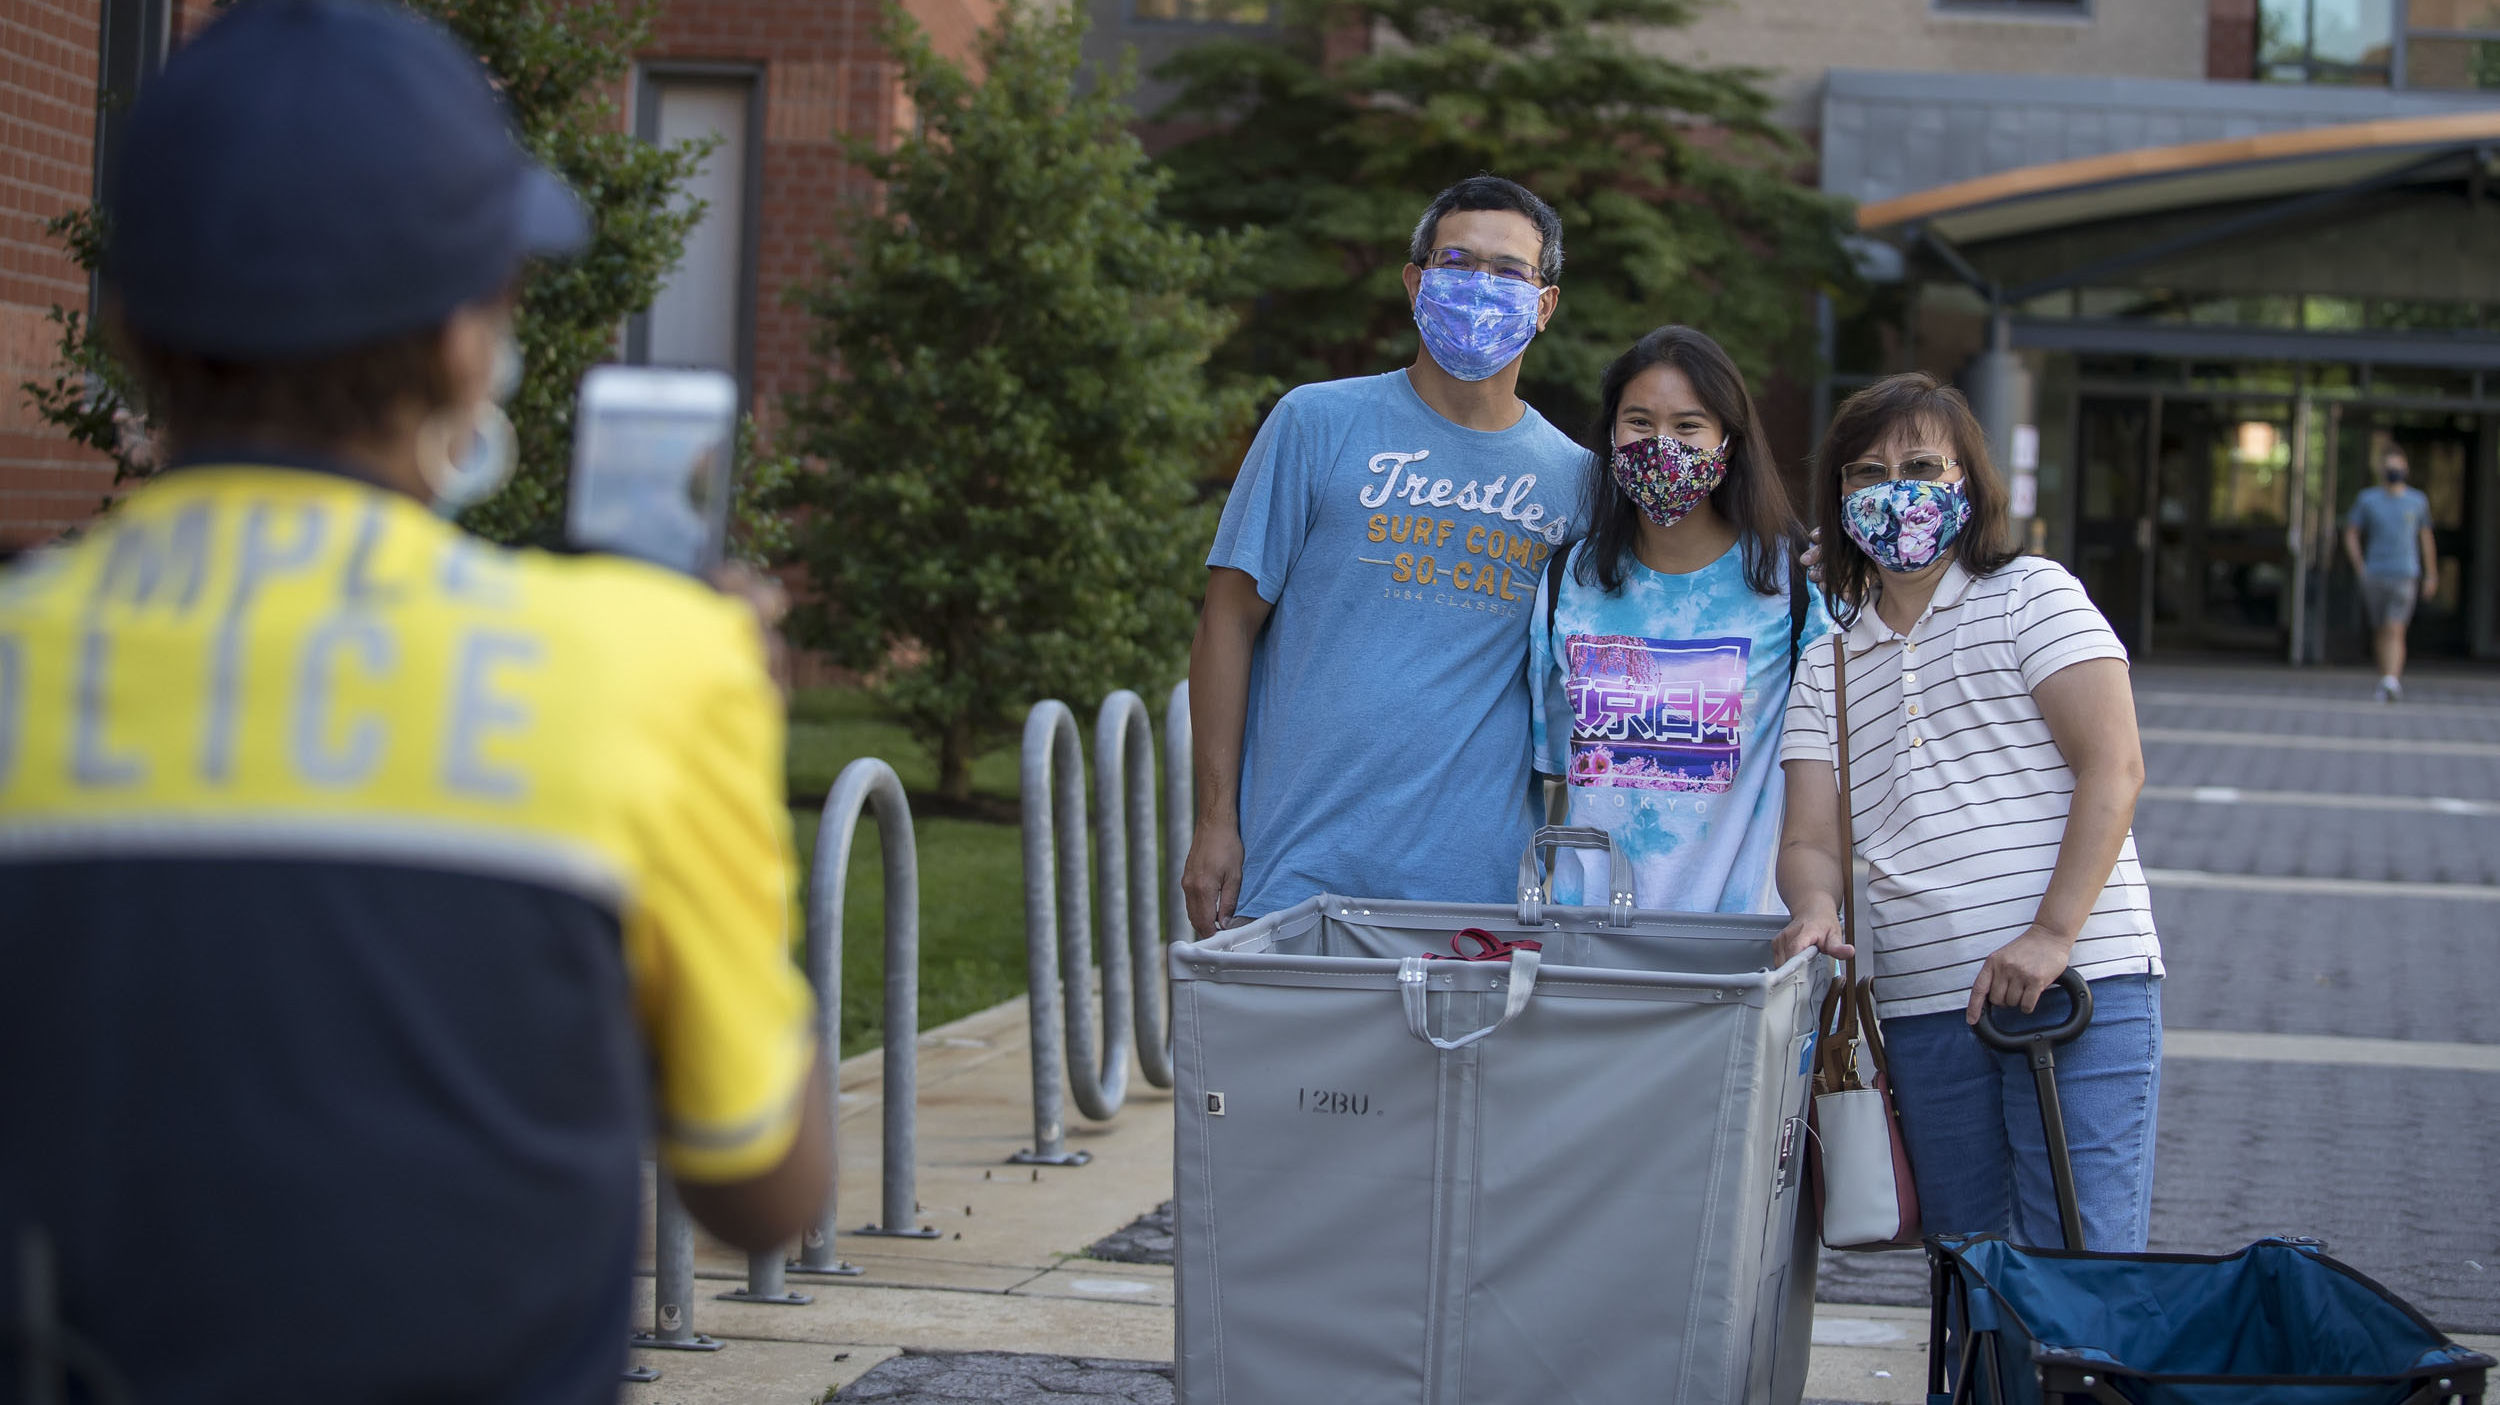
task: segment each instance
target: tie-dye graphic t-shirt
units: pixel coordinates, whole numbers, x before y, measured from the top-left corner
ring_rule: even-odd
[[[1637,906],[1654,909],[1760,913],[1781,911],[1772,880],[1784,799],[1777,743],[1790,685],[1789,595],[1762,596],[1745,584],[1741,546],[1732,546],[1721,558],[1693,573],[1667,576],[1631,560],[1620,591],[1578,581],[1576,558],[1563,568],[1550,638],[1542,587],[1531,621],[1532,747],[1538,771],[1568,779],[1570,824],[1600,826],[1616,834],[1634,869]],[[1560,902],[1603,901],[1605,857],[1566,850],[1555,885]],[[1828,629],[1819,593],[1808,602],[1804,642],[1808,647]]]

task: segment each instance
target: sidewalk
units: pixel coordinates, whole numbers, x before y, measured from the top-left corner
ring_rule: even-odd
[[[806,1306],[723,1303],[710,1295],[741,1286],[746,1259],[726,1246],[698,1238],[695,1328],[726,1343],[718,1353],[634,1350],[633,1361],[662,1371],[659,1382],[625,1387],[626,1405],[817,1401],[903,1351],[1020,1352],[1125,1361],[1169,1362],[1173,1355],[1173,1273],[1169,1267],[1083,1260],[1082,1250],[1171,1199],[1171,1100],[1132,1068],[1128,1103],[1109,1125],[1072,1118],[1068,1142],[1095,1155],[1081,1168],[1010,1167],[1005,1158],[1031,1144],[1026,1006],[1020,998],[921,1036],[918,1198],[936,1241],[841,1236],[842,1257],[866,1271],[858,1278],[790,1282],[815,1298]],[[1925,1314],[1906,1308],[1824,1305],[1817,1314],[1809,1398],[1845,1402],[1911,1402],[1925,1399]],[[879,1212],[882,1058],[874,1053],[845,1062],[841,1074],[842,1224],[867,1223]],[[636,1323],[650,1322],[651,1282],[637,1282]]]
[[[2152,779],[2135,818],[2169,966],[2155,1243],[2167,1249],[2222,1252],[2269,1233],[2316,1233],[2338,1256],[2396,1287],[2438,1322],[2500,1332],[2491,1282],[2500,1202],[2482,1171],[2500,1150],[2500,1049],[2484,1015],[2500,997],[2500,970],[2487,951],[2500,875],[2500,674],[2425,670],[2399,707],[2376,705],[2364,672],[2156,664],[2135,671],[2136,700]],[[1170,1198],[1171,1100],[1131,1069],[1129,1104],[1110,1125],[1072,1121],[1068,1140],[1096,1156],[1082,1169],[1009,1167],[1031,1134],[1024,1003],[1018,999],[921,1037],[919,1198],[938,1241],[841,1237],[862,1278],[791,1284],[816,1298],[801,1308],[720,1303],[707,1296],[743,1280],[744,1259],[713,1244],[700,1250],[695,1327],[729,1343],[715,1355],[635,1351],[663,1380],[625,1388],[628,1405],[817,1400],[904,1351],[1028,1353],[1109,1362],[1169,1363],[1173,1351],[1172,1270],[1076,1256]],[[1818,1310],[1809,1398],[1840,1403],[1924,1399],[1924,1312],[1917,1307],[1825,1304]],[[978,1357],[909,1368],[952,1385],[904,1386],[875,1398],[906,1405],[934,1400],[1169,1399],[1162,1378],[1030,1358]],[[843,1224],[877,1219],[881,1059],[873,1054],[843,1067]],[[1917,1255],[1827,1256],[1826,1295],[1915,1305],[1925,1273]],[[2500,1355],[2500,1336],[2457,1333],[2466,1346]]]

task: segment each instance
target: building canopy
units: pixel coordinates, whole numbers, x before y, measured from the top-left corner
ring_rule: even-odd
[[[1959,281],[2020,320],[2018,343],[2113,348],[2144,339],[2093,331],[2086,323],[2198,323],[2200,350],[2228,324],[2257,335],[2242,354],[2500,366],[2500,123],[2500,106],[2410,95],[2298,92],[2309,106],[2293,108],[2261,85],[2206,85],[2193,95],[2223,134],[2158,144],[2110,146],[2113,130],[2197,130],[2188,122],[2125,121],[2126,109],[2097,113],[2050,99],[2020,114],[1932,93],[1923,123],[1898,92],[1849,114],[1852,86],[1836,74],[1825,115],[1843,117],[1855,140],[1888,123],[1903,141],[1877,170],[1848,142],[1824,184],[1861,191],[1861,231],[1903,251],[1918,277]],[[1994,144],[1957,138],[1974,112],[2010,124]],[[2182,85],[2102,83],[2115,101]],[[2274,103],[2271,123],[2229,108],[2230,101]],[[2020,163],[2014,153],[2094,147],[2057,159]],[[2061,122],[2086,124],[2084,137],[2052,142]],[[1903,179],[1919,171],[1957,175],[1922,187]],[[2327,342],[2285,345],[2281,334],[2323,334]]]

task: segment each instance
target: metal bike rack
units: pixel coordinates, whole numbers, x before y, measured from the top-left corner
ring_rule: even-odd
[[[721,1350],[725,1343],[695,1331],[693,1305],[693,1225],[682,1204],[673,1181],[663,1169],[657,1177],[653,1327],[628,1339],[631,1347],[705,1352]],[[627,1371],[627,1379],[657,1380],[659,1373],[646,1367]]]
[[[839,1124],[839,1034],[844,903],[851,850],[862,812],[870,812],[878,828],[884,880],[884,993],[882,1219],[855,1232],[877,1236],[934,1239],[938,1231],[915,1223],[916,1077],[918,1030],[919,894],[915,836],[906,796],[897,774],[882,759],[862,758],[845,766],[828,795],[817,835],[809,884],[808,969],[819,1000],[820,1044],[827,1052],[831,1122]],[[798,1258],[785,1266],[788,1273],[810,1276],[856,1276],[861,1270],[840,1260],[834,1241],[838,1226],[838,1194],[829,1198],[821,1221],[804,1236]]]
[[[1124,689],[1106,698],[1097,717],[1092,835],[1101,895],[1102,1046],[1097,1056],[1093,1007],[1093,891],[1081,841],[1088,827],[1083,758],[1073,713],[1056,699],[1034,705],[1023,738],[1021,791],[1028,947],[1028,992],[1035,1115],[1034,1147],[1009,1158],[1017,1164],[1082,1165],[1092,1158],[1065,1145],[1065,1102],[1069,1092],[1088,1119],[1107,1122],[1124,1103],[1132,1047],[1151,1085],[1171,1086],[1168,1002],[1162,955],[1167,906],[1175,922],[1187,923],[1178,882],[1187,847],[1190,801],[1186,684],[1175,688],[1166,709],[1165,773],[1171,820],[1158,867],[1153,728],[1143,699]]]
[[[1091,1007],[1091,903],[1083,837],[1087,822],[1083,758],[1073,715],[1063,703],[1046,699],[1031,710],[1023,736],[1020,792],[1027,927],[1031,1073],[1035,1114],[1034,1147],[1010,1157],[1013,1164],[1081,1165],[1091,1161],[1091,1153],[1066,1149],[1064,1101],[1071,1082],[1080,1107],[1097,1121],[1112,1116],[1125,1095],[1128,1031],[1115,1015],[1105,1020],[1103,1058],[1096,1065]],[[1127,948],[1113,945],[1103,952],[1104,1009],[1113,1013],[1129,1001]]]
[[[866,1235],[935,1239],[939,1231],[916,1224],[916,1092],[919,896],[915,838],[906,795],[895,772],[882,760],[864,757],[845,766],[827,797],[811,863],[806,970],[817,999],[819,1056],[824,1062],[830,1128],[834,1131],[836,1179],[821,1220],[804,1233],[797,1258],[786,1261],[781,1250],[750,1255],[746,1287],[715,1295],[724,1300],[783,1305],[807,1305],[813,1295],[789,1289],[787,1277],[850,1277],[863,1272],[838,1256],[840,1017],[844,903],[851,850],[862,813],[870,813],[878,828],[884,879],[885,1018],[882,1195],[883,1221],[854,1231]],[[636,1348],[719,1351],[724,1343],[695,1331],[693,1320],[693,1226],[668,1175],[660,1173],[655,1232],[655,1294],[653,1327],[629,1339]],[[657,1380],[660,1373],[646,1366],[627,1370],[627,1381]]]
[[[1195,826],[1192,737],[1187,680],[1170,690],[1164,715],[1164,829],[1163,876],[1166,910],[1162,929],[1137,940],[1136,950],[1141,969],[1153,973],[1153,978],[1139,980],[1136,1006],[1138,1047],[1145,1077],[1157,1089],[1173,1086],[1169,977],[1162,950],[1164,935],[1177,937],[1191,931],[1182,877]]]

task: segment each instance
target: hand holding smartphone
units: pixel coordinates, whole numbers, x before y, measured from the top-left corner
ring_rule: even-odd
[[[577,408],[567,516],[567,536],[578,547],[628,556],[707,580],[725,557],[739,391],[733,377],[719,371],[606,365],[593,368],[582,381]]]

